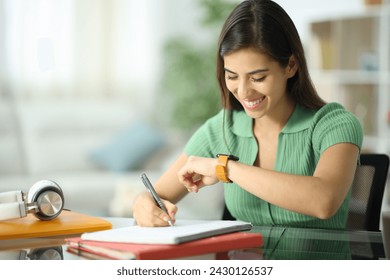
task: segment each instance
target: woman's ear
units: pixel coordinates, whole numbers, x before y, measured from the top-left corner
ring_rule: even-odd
[[[294,55],[291,55],[289,59],[288,65],[287,65],[286,69],[287,77],[290,78],[294,76],[298,69],[298,63]]]

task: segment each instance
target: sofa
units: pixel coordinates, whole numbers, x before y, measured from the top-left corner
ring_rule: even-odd
[[[57,182],[62,188],[65,198],[65,208],[82,213],[99,216],[131,216],[131,209],[134,198],[145,189],[140,179],[141,172],[146,172],[153,183],[181,152],[186,140],[185,136],[157,126],[135,106],[132,99],[103,97],[99,98],[67,98],[54,96],[49,98],[26,98],[19,100],[0,98],[0,192],[12,190],[22,190],[26,192],[36,181],[47,179]],[[179,210],[177,218],[190,219],[218,219],[222,217],[223,205],[223,186],[217,185],[202,189],[198,194],[190,194],[178,203]]]

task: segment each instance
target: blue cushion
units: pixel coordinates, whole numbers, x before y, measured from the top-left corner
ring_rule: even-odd
[[[161,132],[143,122],[139,121],[134,123],[114,137],[111,141],[102,147],[91,152],[90,158],[99,165],[115,172],[124,172],[133,169],[139,168],[148,160],[151,155],[163,147],[165,143],[165,138]]]

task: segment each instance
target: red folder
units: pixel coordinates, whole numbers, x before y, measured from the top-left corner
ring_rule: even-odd
[[[231,250],[258,247],[263,246],[263,239],[261,233],[236,232],[192,241],[175,245],[159,245],[127,243],[107,242],[83,240],[79,237],[69,238],[65,239],[68,249],[72,253],[78,253],[81,255],[89,256],[91,259],[94,254],[96,258],[119,259],[130,259],[147,260],[170,259],[213,253],[224,252]]]

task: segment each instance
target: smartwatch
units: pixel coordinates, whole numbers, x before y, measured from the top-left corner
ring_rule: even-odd
[[[229,160],[237,161],[240,159],[237,157],[232,155],[222,154],[218,154],[215,156],[219,159],[218,160],[216,167],[216,177],[217,177],[219,181],[226,183],[232,183],[232,181],[228,178],[227,171],[227,164]]]

